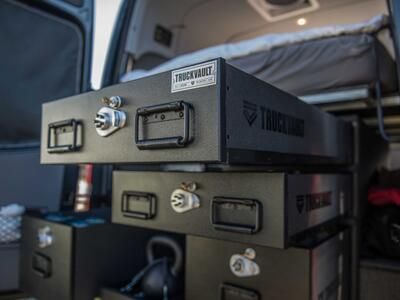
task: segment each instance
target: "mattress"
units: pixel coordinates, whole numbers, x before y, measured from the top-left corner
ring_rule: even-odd
[[[358,88],[373,87],[378,80],[384,93],[389,93],[397,90],[397,80],[396,65],[393,59],[385,47],[374,35],[366,33],[345,35],[306,41],[226,60],[232,65],[296,96],[304,96],[320,94],[334,91]],[[152,75],[157,68],[148,71],[138,69],[127,74],[121,81],[126,81]]]
[[[388,17],[381,15],[361,23],[344,25],[329,26],[291,33],[269,34],[252,39],[234,43],[218,45],[182,55],[166,61],[149,70],[136,69],[124,75],[120,80],[123,82],[151,75],[218,57],[223,57],[231,64],[236,67],[297,96],[303,96],[335,91],[348,88],[372,86],[379,80],[384,92],[391,92],[397,89],[396,65],[389,53],[376,37],[377,33],[388,26]]]
[[[365,85],[374,85],[379,79],[383,91],[388,92],[394,91],[397,87],[396,66],[394,61],[383,45],[373,36],[368,34],[359,34],[357,35],[341,36],[310,41],[273,49],[242,57],[229,60],[232,65],[288,92],[300,96],[319,93],[332,90]]]

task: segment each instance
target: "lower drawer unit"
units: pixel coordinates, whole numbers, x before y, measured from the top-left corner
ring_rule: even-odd
[[[84,300],[93,299],[100,294],[100,286],[118,287],[128,280],[146,265],[146,256],[145,252],[146,244],[154,233],[154,231],[107,223],[103,223],[101,219],[92,217],[64,216],[50,214],[46,216],[24,216],[22,230],[21,265],[21,289],[32,297],[42,300]]]
[[[347,175],[331,174],[307,174],[291,175],[282,173],[204,173],[164,172],[142,172],[114,171],[113,176],[113,203],[112,216],[113,222],[117,223],[213,238],[279,248],[286,248],[297,234],[346,214],[348,205],[351,201],[351,177]]]
[[[345,268],[348,264],[347,236],[343,233],[330,239],[310,250],[308,249],[292,248],[284,250],[210,239],[200,237],[188,236],[186,247],[187,252],[185,289],[186,293],[185,299],[196,300],[283,300],[320,300],[347,299],[347,289],[346,284],[348,280]]]
[[[387,299],[400,299],[400,265],[397,259],[363,259],[360,264],[360,299],[364,300]]]

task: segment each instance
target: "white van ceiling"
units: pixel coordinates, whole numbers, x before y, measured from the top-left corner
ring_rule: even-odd
[[[264,18],[245,0],[171,0],[167,1],[151,0],[138,0],[135,9],[132,19],[126,49],[136,60],[145,54],[151,54],[166,59],[185,53],[218,44],[238,41],[269,33],[290,32],[328,25],[353,23],[363,21],[381,13],[387,13],[386,0],[319,0],[319,10],[276,22],[269,22]],[[161,29],[163,34],[171,39],[168,45],[155,41],[155,28]],[[306,19],[300,23],[299,18]]]

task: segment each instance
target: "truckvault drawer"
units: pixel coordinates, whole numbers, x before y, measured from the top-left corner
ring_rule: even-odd
[[[263,299],[274,300],[321,300],[346,299],[347,291],[348,272],[346,268],[348,261],[347,236],[342,233],[321,244],[312,250],[297,248],[292,248],[284,250],[210,239],[200,237],[188,236],[186,242],[186,249],[187,253],[185,289],[186,293],[185,299],[196,300],[259,300]]]
[[[102,223],[102,219],[80,215],[68,216],[57,214],[51,214],[42,216],[27,216],[23,217],[21,256],[21,289],[32,297],[42,300],[83,300],[92,299],[100,294],[100,286],[109,286],[120,285],[146,265],[145,247],[148,240],[155,232],[116,224]]]
[[[290,175],[283,173],[226,173],[147,172],[113,171],[113,197],[112,220],[117,223],[227,240],[280,248],[287,247],[291,238],[301,232],[345,214],[351,199],[351,177],[347,175],[332,174],[298,175]]]
[[[42,115],[41,163],[128,163],[132,164],[151,163],[206,163],[265,165],[289,165],[329,163],[336,164],[348,164],[352,158],[351,127],[337,118],[301,101],[297,98],[231,66],[221,59],[167,72],[44,104]]]

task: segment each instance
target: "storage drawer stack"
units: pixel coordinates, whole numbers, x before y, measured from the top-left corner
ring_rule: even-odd
[[[48,164],[89,163],[107,163],[116,165],[113,177],[112,219],[115,223],[182,234],[186,235],[185,284],[185,299],[297,299],[334,299],[347,297],[349,240],[348,233],[339,225],[349,214],[353,194],[352,177],[346,170],[352,162],[352,127],[345,123],[231,66],[221,58],[81,95],[45,104],[43,108],[41,161]]]
[[[111,286],[119,285],[121,281],[125,280],[130,277],[133,271],[137,272],[146,265],[145,246],[147,241],[155,233],[152,231],[109,223],[109,212],[96,210],[90,213],[78,213],[63,214],[59,213],[37,214],[31,214],[24,217],[22,229],[23,238],[21,248],[21,288],[31,296],[41,300],[49,300],[92,299],[98,295],[99,289],[99,284]],[[134,240],[130,237],[134,235]]]

